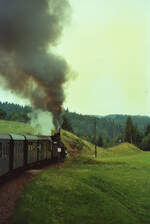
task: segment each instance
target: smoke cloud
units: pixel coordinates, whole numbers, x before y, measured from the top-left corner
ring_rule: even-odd
[[[0,75],[5,79],[5,87],[10,89],[21,96],[30,100],[32,107],[53,113],[53,121],[56,127],[57,127],[62,106],[65,98],[63,89],[63,85],[67,80],[69,72],[69,68],[66,61],[61,57],[53,54],[52,47],[56,45],[62,33],[64,25],[67,21],[70,10],[70,7],[67,0],[0,0]]]
[[[50,135],[52,134],[51,131],[54,130],[54,126],[52,120],[53,120],[52,118],[52,114],[49,112],[42,111],[38,109],[39,110],[34,110],[33,112],[29,114],[29,116],[31,119],[31,123],[30,123],[31,125],[34,129],[34,134],[41,135]]]

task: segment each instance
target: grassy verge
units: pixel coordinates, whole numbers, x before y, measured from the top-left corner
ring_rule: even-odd
[[[23,134],[34,134],[34,130],[30,125],[23,122],[19,122],[11,121],[0,120],[0,133],[8,133]]]
[[[79,157],[73,155],[73,159],[66,161],[66,163],[59,167],[55,167],[45,170],[28,185],[18,202],[16,210],[13,219],[13,224],[81,224],[135,224],[146,224],[150,223],[150,215],[149,211],[150,205],[150,177],[150,152],[141,152],[140,150],[129,144],[124,144],[108,150],[106,151],[99,149],[98,157],[96,160],[88,153],[91,148],[93,153],[93,147],[86,148],[87,143],[68,133],[62,134],[66,145],[68,144],[70,155],[72,155],[72,150],[71,145],[73,141],[74,150],[79,154],[82,149],[77,147],[81,141],[83,145],[82,145],[84,153]]]

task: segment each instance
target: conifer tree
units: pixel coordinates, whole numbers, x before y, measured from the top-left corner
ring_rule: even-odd
[[[145,132],[145,136],[148,136],[146,135],[150,134],[150,125],[147,125]]]
[[[65,115],[63,117],[63,121],[62,128],[65,130],[67,130],[71,132],[73,131],[72,127],[69,121]]]
[[[132,122],[132,120],[130,116],[127,118],[125,129],[125,134],[124,132],[125,136],[125,141],[131,143],[133,143],[133,139],[135,128]]]
[[[100,135],[97,142],[97,145],[101,147],[103,146],[103,139]]]
[[[0,108],[0,119],[5,119],[7,115],[7,114],[4,110]]]

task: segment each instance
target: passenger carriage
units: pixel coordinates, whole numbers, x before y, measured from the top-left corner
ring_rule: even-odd
[[[32,165],[46,161],[60,161],[64,160],[65,156],[65,148],[63,144],[60,139],[60,133],[59,133],[54,136],[33,136],[27,135],[5,134],[0,134],[0,181],[2,176],[4,176],[12,173],[17,170],[21,169],[25,169],[31,166]]]

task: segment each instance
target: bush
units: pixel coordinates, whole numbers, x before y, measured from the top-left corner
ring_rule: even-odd
[[[143,138],[141,144],[141,148],[145,151],[150,151],[150,134],[149,134]]]

